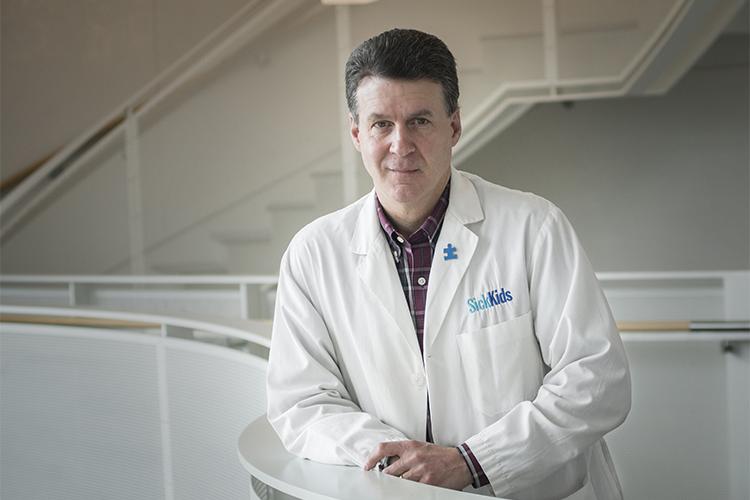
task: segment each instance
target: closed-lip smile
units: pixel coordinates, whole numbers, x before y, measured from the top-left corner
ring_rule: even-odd
[[[402,174],[411,173],[415,173],[419,171],[419,169],[417,168],[407,169],[403,169],[387,168],[388,171],[395,173],[404,173]]]

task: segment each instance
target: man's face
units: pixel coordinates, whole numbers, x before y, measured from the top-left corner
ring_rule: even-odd
[[[386,208],[397,206],[407,209],[423,210],[431,208],[423,205],[436,202],[450,175],[451,150],[460,137],[461,129],[459,110],[450,115],[446,111],[442,88],[439,84],[429,80],[397,80],[378,77],[367,77],[360,82],[357,92],[358,121],[351,120],[351,134],[355,147],[361,154],[365,166],[372,179],[379,198]]]

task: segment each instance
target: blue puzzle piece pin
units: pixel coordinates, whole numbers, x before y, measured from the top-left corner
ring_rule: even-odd
[[[452,245],[452,243],[449,243],[443,250],[444,256],[444,260],[454,260],[458,258],[458,256],[456,252],[457,248]]]

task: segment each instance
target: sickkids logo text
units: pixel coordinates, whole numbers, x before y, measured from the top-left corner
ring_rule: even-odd
[[[471,314],[479,311],[484,310],[512,301],[513,299],[511,292],[501,287],[500,292],[496,289],[489,291],[478,297],[473,297],[467,300],[467,305]]]

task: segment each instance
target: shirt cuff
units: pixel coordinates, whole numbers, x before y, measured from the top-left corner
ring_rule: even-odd
[[[466,443],[461,443],[457,448],[465,461],[472,475],[472,485],[475,489],[483,486],[489,484],[489,481],[478,461],[469,447]]]

